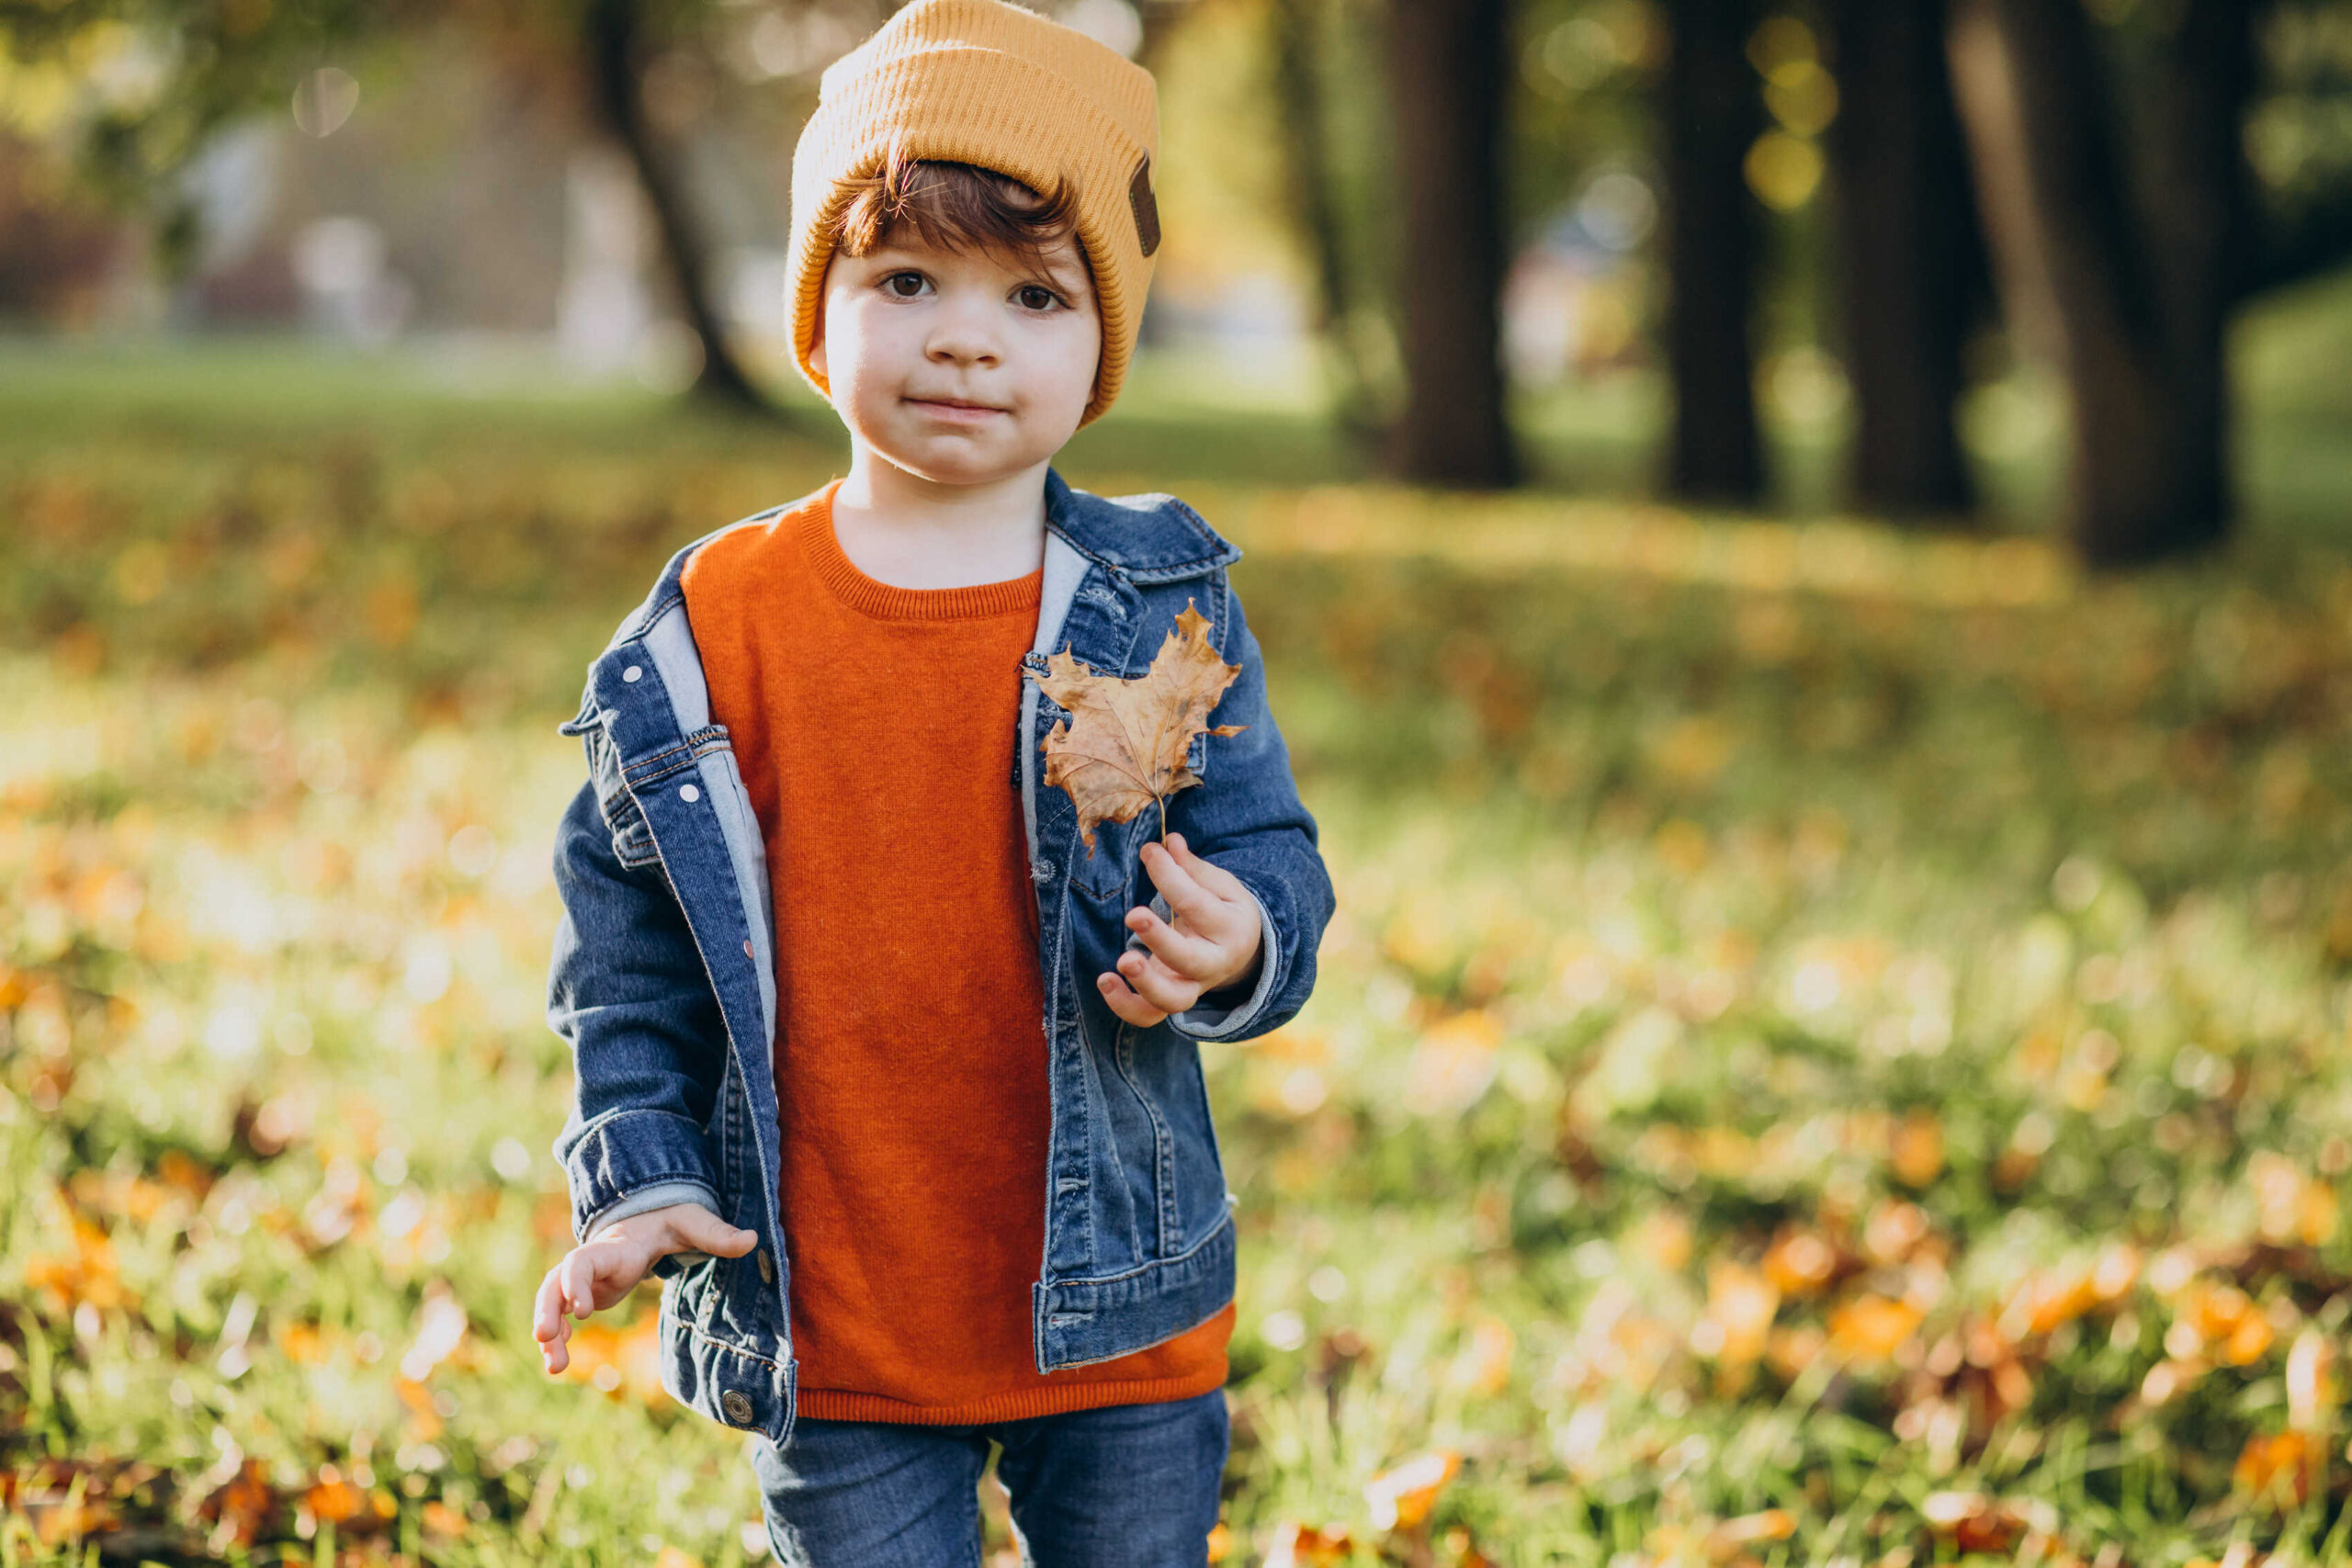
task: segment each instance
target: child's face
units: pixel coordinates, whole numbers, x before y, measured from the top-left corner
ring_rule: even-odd
[[[1093,390],[1102,333],[1088,267],[1073,235],[1057,242],[1043,268],[1023,257],[985,250],[961,254],[933,248],[907,230],[860,256],[836,253],[829,265],[812,363],[827,379],[834,407],[857,439],[896,466],[936,483],[965,485],[1002,479],[1049,459],[1074,433]]]

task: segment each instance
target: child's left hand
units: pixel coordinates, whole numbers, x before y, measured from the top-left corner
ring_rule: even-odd
[[[1196,1004],[1204,993],[1255,978],[1261,960],[1261,921],[1255,901],[1237,876],[1192,852],[1181,834],[1170,832],[1163,842],[1148,842],[1140,852],[1144,866],[1176,918],[1172,926],[1144,905],[1129,908],[1125,923],[1144,941],[1149,952],[1128,951],[1116,961],[1116,971],[1099,975],[1098,986],[1115,1015],[1138,1027],[1149,1027]]]

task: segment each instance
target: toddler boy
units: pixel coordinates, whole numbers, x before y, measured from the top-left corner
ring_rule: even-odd
[[[1055,1568],[1204,1563],[1227,1451],[1227,1348],[1234,1321],[1234,1224],[1194,1042],[1254,1038],[1293,1017],[1307,998],[1333,893],[1266,698],[1260,653],[1225,575],[1239,551],[1172,496],[1101,498],[1068,486],[1050,460],[1119,390],[1160,235],[1151,184],[1157,115],[1150,75],[1086,36],[1001,0],[917,0],[829,70],[794,162],[792,299],[797,359],[852,433],[849,471],[814,493],[685,545],[593,666],[577,717],[591,773],[561,822],[548,1020],[576,1055],[576,1107],[559,1141],[580,1242],[543,1280],[534,1327],[551,1373],[567,1365],[570,1325],[660,1274],[663,1382],[683,1403],[748,1433],[778,1559],[827,1568],[977,1563],[977,1485],[994,1441],[1024,1561]],[[1041,787],[1040,742],[1065,713],[1025,676],[1064,648],[1096,674],[1140,676],[1189,604],[1235,677],[1188,755],[1200,782],[1126,823],[1097,823],[1088,849],[1068,795]]]

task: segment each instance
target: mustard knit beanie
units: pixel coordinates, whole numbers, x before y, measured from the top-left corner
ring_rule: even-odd
[[[1043,193],[1066,179],[1074,196],[1077,235],[1092,272],[1103,339],[1095,389],[1080,423],[1091,423],[1109,407],[1126,372],[1160,234],[1151,174],[1157,149],[1156,92],[1150,73],[1083,33],[1003,0],[915,0],[821,73],[818,106],[800,135],[793,164],[789,298],[796,361],[812,385],[830,397],[827,381],[810,364],[833,231],[851,197],[843,182],[877,175],[896,145],[909,157],[971,164],[1014,178]]]

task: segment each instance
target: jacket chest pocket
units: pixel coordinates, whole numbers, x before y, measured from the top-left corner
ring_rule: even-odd
[[[1137,859],[1147,823],[1156,837],[1157,809],[1147,806],[1146,811],[1128,823],[1101,822],[1095,826],[1093,853],[1090,856],[1082,841],[1075,843],[1072,880],[1086,894],[1102,900],[1124,900],[1134,884],[1149,882]]]

